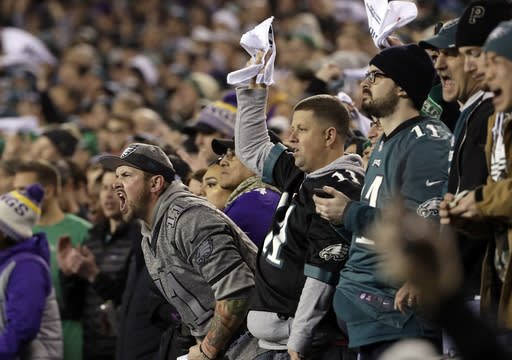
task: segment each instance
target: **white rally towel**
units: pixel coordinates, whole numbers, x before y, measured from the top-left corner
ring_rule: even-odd
[[[18,28],[10,27],[6,27],[1,30],[1,34],[2,50],[5,55],[0,57],[0,63],[4,66],[12,65],[18,63],[32,65],[46,64],[55,65],[57,64],[57,60],[51,53],[43,42],[29,32]]]
[[[380,49],[391,47],[386,38],[389,36],[397,29],[409,23],[417,17],[418,11],[416,6],[413,2],[405,1],[395,1],[381,0],[365,0],[365,5],[370,33],[376,46]]]
[[[272,26],[273,16],[259,24],[253,29],[242,35],[240,42],[241,46],[251,55],[251,59],[252,65],[236,71],[232,72],[227,75],[227,83],[233,85],[248,85],[251,79],[256,76],[256,83],[270,85],[274,83],[273,75],[274,71],[274,63],[276,55],[276,51]],[[264,50],[263,62],[257,65],[255,55]],[[266,56],[270,50],[271,54],[267,61]],[[263,74],[258,73],[265,67]]]
[[[41,133],[41,129],[39,127],[39,122],[37,118],[33,116],[25,116],[21,117],[0,117],[0,132],[8,134],[14,134],[22,132],[32,132],[37,134]]]

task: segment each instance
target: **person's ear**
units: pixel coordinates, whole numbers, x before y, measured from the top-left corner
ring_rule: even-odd
[[[408,95],[406,91],[400,86],[397,86],[397,95],[400,97],[408,97]]]
[[[326,146],[330,146],[336,141],[337,133],[337,132],[335,128],[331,126],[325,130],[325,140]]]
[[[160,191],[163,187],[164,185],[164,180],[163,176],[160,175],[156,175],[151,178],[151,192],[156,192]]]
[[[56,190],[55,186],[51,185],[46,185],[48,186],[44,186],[44,193],[43,200],[49,199],[55,197],[56,195]]]

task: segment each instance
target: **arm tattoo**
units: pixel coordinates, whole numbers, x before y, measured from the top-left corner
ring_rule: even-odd
[[[243,322],[248,311],[249,300],[247,298],[243,299],[221,300],[216,302],[215,312],[208,332],[202,342],[202,348],[208,352],[213,358],[224,348],[233,335]]]

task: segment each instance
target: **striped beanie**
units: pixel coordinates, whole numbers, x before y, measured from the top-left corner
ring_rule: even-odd
[[[36,224],[41,214],[41,202],[44,196],[44,190],[40,184],[32,184],[23,191],[13,191],[0,196],[0,230],[13,240],[17,242],[20,242],[33,236],[32,229]]]

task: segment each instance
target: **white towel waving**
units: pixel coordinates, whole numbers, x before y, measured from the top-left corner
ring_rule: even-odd
[[[390,46],[387,39],[395,30],[409,23],[416,18],[418,13],[416,5],[414,3],[407,1],[394,1],[380,0],[365,0],[365,5],[370,32],[376,46],[380,49],[382,49]]]
[[[276,50],[275,46],[272,26],[273,16],[272,16],[256,26],[255,28],[242,35],[240,42],[241,45],[251,56],[252,65],[242,69],[232,72],[227,75],[227,83],[233,85],[248,85],[251,79],[256,76],[256,83],[270,85],[274,83],[273,75],[274,71],[274,63],[276,55]],[[256,64],[256,54],[264,50],[264,53],[261,64]],[[271,54],[267,60],[266,56],[270,50]],[[263,74],[258,74],[264,67],[265,69]]]

